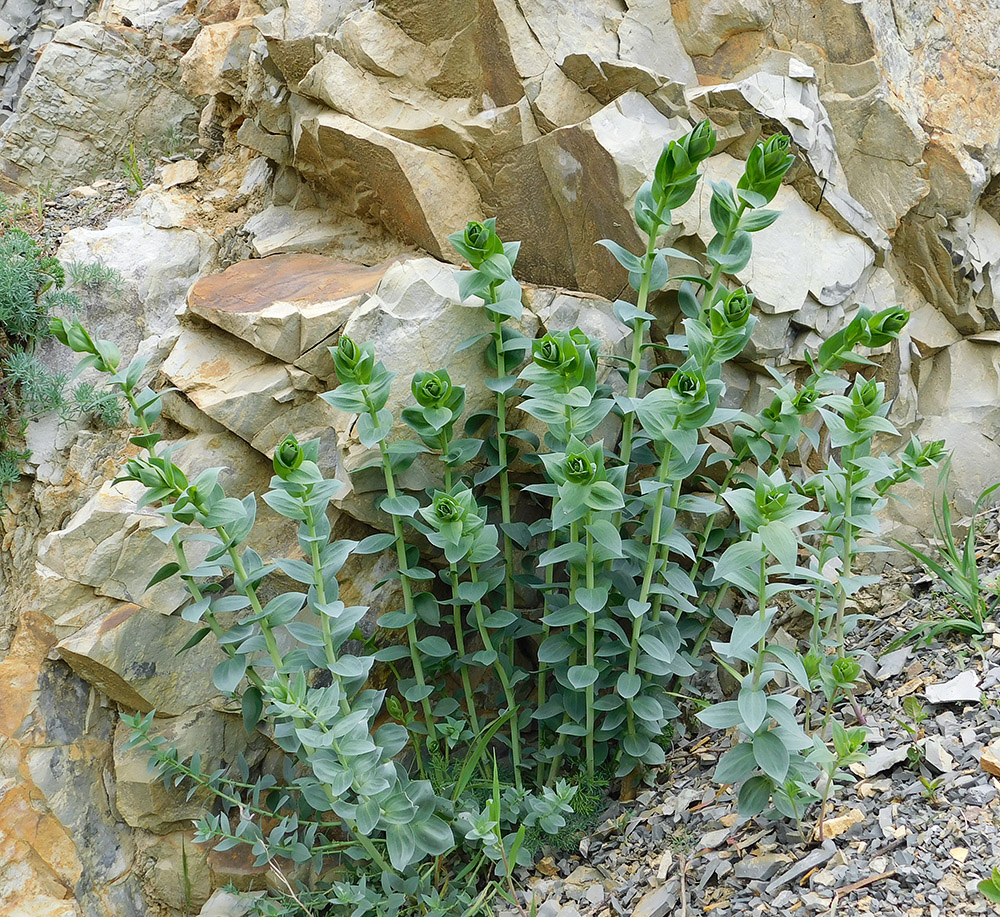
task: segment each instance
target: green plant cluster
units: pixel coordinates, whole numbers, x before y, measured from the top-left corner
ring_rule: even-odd
[[[8,228],[0,234],[0,508],[4,506],[2,494],[7,487],[19,479],[21,464],[30,457],[21,442],[28,421],[58,410],[64,417],[86,414],[105,424],[113,424],[121,418],[116,397],[90,383],[80,383],[73,392],[67,393],[68,380],[65,375],[51,371],[35,358],[35,349],[49,334],[50,313],[54,310],[76,311],[80,301],[66,286],[66,271],[55,257],[45,255],[40,246],[22,229]],[[117,273],[98,265],[104,284]]]
[[[738,183],[713,182],[710,213],[716,234],[707,247],[705,271],[674,276],[671,267],[697,259],[659,244],[675,209],[691,198],[716,138],[707,121],[666,148],[635,201],[635,219],[647,242],[639,255],[604,239],[635,292],[635,302],[617,301],[613,312],[632,334],[630,356],[610,375],[597,343],[576,327],[529,340],[518,329],[523,294],[514,274],[519,244],[500,240],[493,220],[471,223],[451,240],[472,269],[457,274],[461,296],[483,304],[484,331],[460,347],[482,347],[494,409],[465,417],[466,390],[442,368],[429,367],[409,381],[413,400],[400,417],[415,436],[401,439],[388,401],[395,378],[371,345],[342,336],[332,352],[339,384],[323,398],[357,418],[356,434],[383,475],[386,530],[360,540],[332,540],[326,508],[342,486],[320,473],[318,445],[288,437],[275,451],[267,506],[298,524],[300,556],[266,561],[247,544],[256,518],[256,497],[228,497],[214,468],[189,481],[152,429],[160,410],[160,395],[139,385],[143,362],[124,367],[113,343],[94,339],[77,323],[54,322],[53,332],[120,388],[141,431],[132,441],[145,452],[129,462],[120,479],[140,483],[169,525],[156,533],[175,553],[151,582],[179,575],[192,597],[180,614],[199,626],[190,643],[212,637],[227,654],[214,673],[218,690],[240,698],[247,729],[263,724],[287,757],[283,778],[202,769],[199,755],[185,760],[151,733],[152,715],[130,717],[134,745],[148,748],[166,780],[211,789],[222,805],[200,823],[199,838],[225,847],[247,843],[261,864],[279,859],[312,866],[314,878],[272,912],[291,913],[304,906],[342,915],[478,914],[494,893],[514,902],[513,867],[529,861],[533,839],[563,831],[582,792],[665,762],[665,745],[691,677],[714,661],[740,685],[734,699],[703,702],[697,719],[731,738],[715,775],[722,784],[738,784],[741,814],[792,818],[806,840],[805,817],[823,813],[834,787],[865,754],[865,731],[853,688],[861,668],[844,643],[856,620],[851,597],[873,579],[858,572],[858,555],[874,550],[878,513],[891,489],[941,459],[944,445],[910,442],[896,458],[871,452],[875,434],[894,435],[883,385],[864,375],[873,364],[860,350],[891,345],[909,317],[895,306],[874,314],[863,308],[813,356],[804,381],[776,377],[772,400],[756,415],[724,406],[726,363],[739,357],[754,330],[753,295],[724,282],[749,264],[753,235],[779,217],[769,206],[793,160],[786,136],[756,143]],[[342,603],[337,576],[349,556],[394,552],[401,604],[377,622],[400,639],[377,649],[358,628],[367,610]],[[778,603],[797,604],[811,622],[808,650],[791,650],[772,639]],[[671,284],[680,315],[664,346],[650,342],[650,296]],[[422,495],[402,491],[399,475],[418,458],[440,464],[441,486]],[[396,673],[392,692],[372,689],[368,676],[377,662]],[[264,601],[262,587],[278,572],[300,585]],[[817,472],[804,461],[811,449],[829,457]],[[209,554],[197,565],[189,559],[192,538]]]

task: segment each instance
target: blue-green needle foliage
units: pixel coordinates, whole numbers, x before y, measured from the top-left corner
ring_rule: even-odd
[[[105,425],[112,425],[120,420],[117,400],[92,383],[81,382],[70,392],[66,375],[51,371],[36,358],[35,349],[49,334],[49,317],[53,310],[79,308],[79,299],[65,287],[66,273],[57,259],[44,254],[40,246],[25,232],[16,228],[8,228],[0,234],[0,508],[4,507],[4,492],[21,476],[21,464],[31,457],[20,441],[29,421],[57,410],[63,418],[85,414]],[[89,265],[92,274],[96,270],[105,283],[118,273],[99,265]]]
[[[151,581],[180,576],[191,596],[181,615],[193,625],[191,642],[214,638],[227,655],[214,674],[218,690],[240,699],[248,730],[263,724],[287,757],[283,779],[255,774],[240,760],[234,770],[204,771],[198,755],[185,760],[150,733],[151,715],[131,717],[136,744],[149,749],[166,779],[211,789],[220,806],[201,821],[199,837],[225,847],[246,843],[261,863],[281,858],[315,867],[297,899],[330,915],[483,913],[492,894],[514,895],[512,873],[544,836],[562,833],[609,780],[662,764],[689,677],[708,664],[724,666],[740,683],[735,697],[702,704],[698,719],[735,741],[719,762],[717,780],[738,785],[741,810],[802,820],[811,808],[822,807],[846,767],[864,757],[864,729],[839,722],[837,704],[852,704],[859,667],[844,649],[855,620],[850,596],[870,579],[855,572],[855,557],[869,549],[888,490],[940,459],[942,446],[913,443],[897,458],[871,453],[873,433],[892,434],[884,388],[864,375],[871,363],[861,350],[891,344],[909,317],[895,306],[874,314],[863,308],[812,357],[804,380],[776,379],[771,401],[752,413],[723,406],[725,362],[739,359],[755,328],[753,295],[726,282],[750,263],[753,234],[774,223],[779,212],[768,208],[793,160],[787,139],[779,134],[755,145],[738,184],[713,183],[709,215],[716,230],[700,270],[674,276],[672,268],[697,259],[658,244],[676,209],[691,198],[716,138],[705,121],[665,147],[652,177],[635,196],[635,220],[647,243],[639,254],[603,239],[636,294],[612,309],[631,335],[630,354],[615,371],[580,328],[552,329],[534,341],[521,333],[522,294],[514,272],[519,245],[501,240],[495,221],[473,222],[450,238],[471,268],[457,273],[461,297],[482,309],[483,331],[459,346],[482,351],[490,410],[466,414],[467,388],[484,384],[431,366],[402,382],[380,361],[374,344],[343,337],[332,351],[339,385],[322,397],[357,419],[354,430],[384,482],[382,530],[360,540],[333,539],[326,508],[342,485],[322,476],[318,443],[287,438],[274,452],[274,477],[262,500],[298,526],[299,554],[267,561],[249,545],[258,500],[227,496],[215,468],[190,481],[153,430],[161,396],[139,384],[143,364],[122,365],[116,349],[76,324],[55,322],[53,332],[124,393],[143,455],[129,462],[121,478],[140,482],[169,525],[157,532],[175,554]],[[377,621],[395,639],[374,644],[358,630],[366,609],[341,602],[338,575],[351,554],[393,556],[400,603]],[[683,314],[665,340],[673,362],[650,368],[650,297],[669,287]],[[791,594],[811,627],[811,645],[801,653],[773,640],[775,600]],[[423,480],[437,468],[440,482],[419,493],[405,490],[406,470],[419,460]],[[823,441],[831,451],[827,466],[813,473],[801,459]],[[396,418],[388,405],[393,388],[408,387],[413,400]],[[376,665],[393,672],[392,692],[375,689],[369,676]],[[267,904],[273,914],[298,912],[288,899]],[[290,590],[270,584],[277,572],[299,584]]]

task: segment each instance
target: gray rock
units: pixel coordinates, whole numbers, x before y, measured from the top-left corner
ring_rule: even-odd
[[[776,853],[771,853],[758,856],[746,856],[735,867],[734,874],[737,879],[764,881],[771,879],[780,868],[791,862],[790,857],[784,854]]]
[[[987,805],[997,798],[998,792],[993,786],[985,785],[977,785],[967,790],[963,797],[964,802],[970,806],[982,807]]]
[[[877,681],[883,681],[900,675],[912,651],[911,647],[903,647],[903,648],[879,657],[879,667],[875,675]]]
[[[770,895],[775,893],[784,886],[796,880],[811,870],[824,865],[833,857],[837,849],[834,843],[828,839],[819,847],[797,861],[794,865],[771,881],[767,886],[765,892]]]
[[[982,695],[977,674],[971,670],[965,670],[947,682],[927,686],[925,693],[927,701],[932,704],[953,703],[978,703],[981,699]]]
[[[664,886],[647,893],[640,899],[632,913],[631,917],[667,917],[672,914],[678,900],[678,893],[679,883],[675,880]]]
[[[939,774],[947,773],[955,770],[957,765],[954,758],[938,739],[928,738],[923,745],[926,763]]]
[[[869,778],[892,768],[906,760],[908,748],[904,745],[896,748],[883,747],[872,753],[864,765],[865,769],[865,775]]]

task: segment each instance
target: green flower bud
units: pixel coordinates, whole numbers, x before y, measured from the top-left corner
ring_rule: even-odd
[[[716,144],[716,134],[709,120],[705,119],[698,124],[694,129],[680,141],[685,147],[690,161],[695,164],[699,163],[707,158],[714,151]]]
[[[937,464],[944,459],[947,454],[946,444],[944,440],[937,440],[926,445],[921,449],[917,461],[918,467],[925,467]]]
[[[567,479],[574,483],[584,485],[592,483],[595,479],[598,471],[597,465],[593,462],[590,454],[586,452],[567,454],[564,463],[564,469]]]
[[[678,397],[684,401],[693,404],[702,401],[707,395],[707,387],[705,379],[698,373],[679,369],[670,379],[667,386]]]
[[[881,408],[883,401],[883,386],[873,380],[860,381],[855,383],[851,392],[852,412],[855,419],[860,420],[874,415]]]
[[[461,523],[467,515],[467,508],[452,496],[446,493],[436,493],[433,502],[433,511],[436,518],[441,524]]]
[[[869,346],[874,347],[881,347],[896,339],[909,320],[911,314],[901,307],[896,306],[884,310],[868,318],[868,326],[870,334]]]
[[[405,716],[403,708],[399,698],[391,694],[385,699],[386,710],[393,719],[400,722],[405,722]]]
[[[845,657],[835,661],[832,666],[832,674],[837,684],[844,687],[849,687],[856,682],[861,672],[861,665],[854,659],[849,657]]]
[[[563,376],[569,376],[577,372],[581,364],[581,356],[577,343],[570,332],[561,331],[547,334],[542,338],[532,342],[532,358],[534,363],[540,367],[557,373]],[[589,345],[589,340],[584,337]]]
[[[445,369],[437,372],[419,372],[414,375],[411,384],[411,388],[414,398],[420,406],[425,408],[441,406],[449,397],[453,388],[449,375]]]
[[[812,388],[806,388],[799,391],[792,400],[792,404],[797,414],[801,415],[808,414],[812,412],[819,397],[819,392]]]
[[[470,265],[476,270],[490,256],[503,253],[503,245],[495,230],[495,219],[484,223],[476,221],[470,221],[466,226],[463,239],[465,248],[463,252],[469,260]]]
[[[786,173],[794,162],[794,156],[789,153],[790,141],[785,134],[775,134],[765,142],[759,140],[748,157],[744,173],[739,180],[738,189],[752,191],[763,196],[767,203],[773,199]]]
[[[759,510],[764,518],[770,521],[779,518],[787,503],[789,493],[789,489],[787,485],[780,487],[773,490],[765,490],[757,501]]]
[[[734,328],[741,328],[745,326],[751,315],[754,297],[743,288],[738,288],[727,295],[722,304],[720,311],[727,324]]]
[[[348,335],[341,335],[333,354],[335,369],[338,379],[342,383],[353,383],[361,385],[365,385],[370,382],[374,361],[373,349],[369,346],[358,346]]]
[[[304,458],[303,448],[293,435],[289,435],[275,450],[273,457],[273,467],[276,475],[284,479],[293,471],[297,469],[302,465]]]

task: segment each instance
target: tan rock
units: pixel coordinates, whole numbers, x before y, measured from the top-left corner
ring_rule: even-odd
[[[837,837],[849,830],[855,825],[863,822],[865,818],[864,812],[860,809],[854,808],[847,813],[833,818],[826,818],[823,823],[823,828],[822,835],[824,839],[833,838]],[[819,839],[818,825],[815,836]]]
[[[167,525],[165,518],[148,508],[138,509],[137,502],[146,489],[138,484],[114,484],[107,482],[68,522],[64,528],[47,536],[39,546],[39,558],[42,564],[65,579],[94,587],[98,594],[127,602],[142,601],[147,608],[169,615],[186,600],[187,594],[179,580],[174,579],[158,584],[147,592],[145,587],[156,570],[173,559],[173,548],[155,538],[153,533]],[[53,608],[55,618],[67,609],[60,603]],[[205,552],[196,551],[191,556],[196,563]]]
[[[996,777],[1000,777],[1000,742],[995,742],[983,749],[980,758],[980,765],[983,770]]]
[[[327,435],[333,419],[333,411],[315,394],[325,388],[315,377],[296,367],[277,361],[221,330],[209,326],[203,329],[184,328],[162,370],[200,410],[266,455],[292,431],[303,439]]]
[[[191,311],[260,350],[287,363],[294,363],[323,378],[333,377],[333,365],[327,350],[351,314],[373,290],[388,268],[388,263],[369,268],[313,254],[288,254],[238,263],[221,273],[202,278],[190,290],[187,303]]]
[[[184,159],[164,165],[162,175],[162,189],[167,190],[176,186],[188,184],[197,180],[199,176],[198,164],[195,160]]]
[[[178,617],[162,615],[134,604],[125,604],[110,614],[95,620],[74,635],[58,642],[56,652],[80,677],[117,702],[131,709],[144,713],[154,709],[162,716],[176,716],[217,696],[212,680],[213,669],[225,656],[213,640],[204,640],[182,654],[177,654],[198,628]]]
[[[371,192],[370,201],[363,207],[398,233],[436,256],[455,261],[459,260],[446,237],[470,220],[483,218],[482,204],[466,169],[456,157],[447,153],[423,148],[372,128],[348,116],[304,104],[295,111],[295,166],[337,194],[352,193],[361,188]]]

